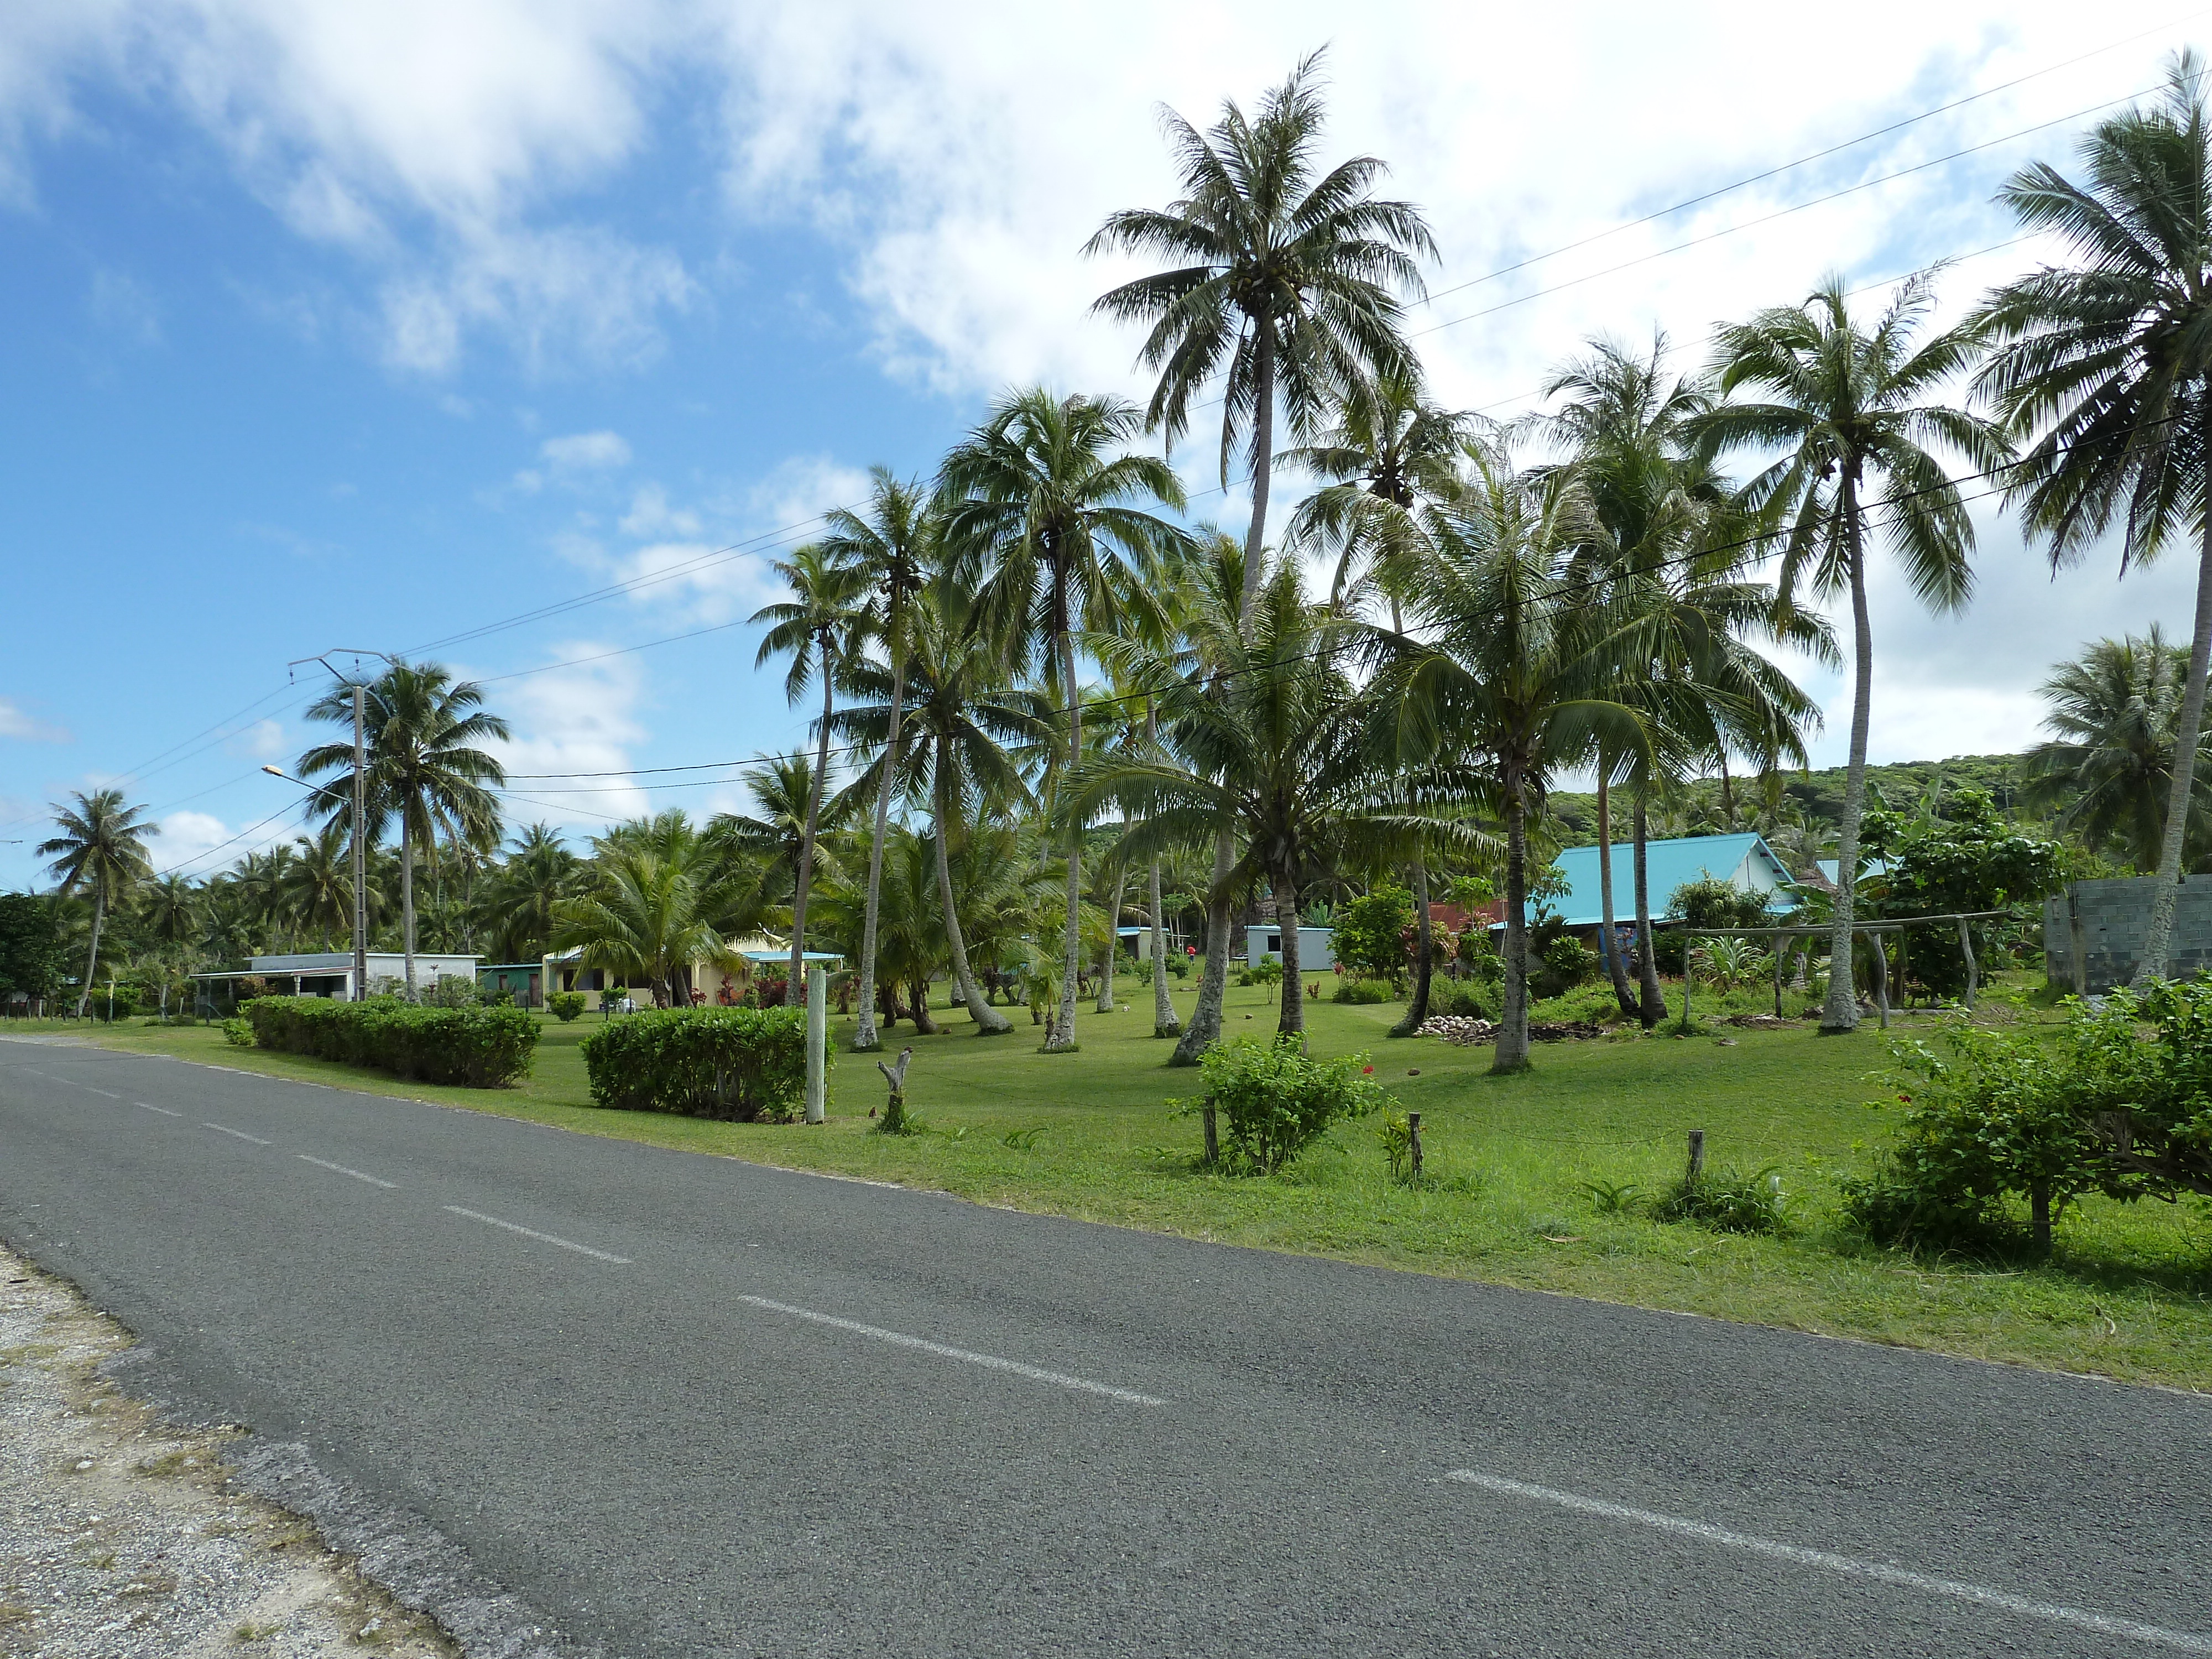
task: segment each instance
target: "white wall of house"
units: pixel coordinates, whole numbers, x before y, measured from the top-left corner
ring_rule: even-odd
[[[1302,927],[1297,930],[1301,971],[1310,973],[1334,971],[1336,963],[1333,951],[1333,928],[1327,927]],[[1256,967],[1268,955],[1283,956],[1283,927],[1275,924],[1252,924],[1248,926],[1248,965]]]

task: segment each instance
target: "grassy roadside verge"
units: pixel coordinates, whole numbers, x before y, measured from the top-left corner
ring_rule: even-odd
[[[1865,1248],[1835,1224],[1835,1184],[1887,1136],[1887,1119],[1867,1106],[1887,1057],[1879,1033],[1824,1040],[1807,1028],[1543,1045],[1528,1076],[1489,1079],[1489,1050],[1384,1037],[1396,1007],[1312,1006],[1312,1048],[1322,1054],[1366,1050],[1401,1105],[1423,1111],[1431,1182],[1416,1190],[1389,1179],[1373,1123],[1351,1123],[1288,1174],[1264,1181],[1209,1176],[1193,1168],[1197,1126],[1170,1116],[1164,1099],[1193,1090],[1194,1073],[1163,1070],[1146,992],[1133,1012],[1081,1015],[1078,1054],[1042,1056],[1026,1024],[1006,1038],[975,1038],[962,1015],[945,1036],[894,1038],[917,1047],[908,1091],[928,1132],[905,1139],[873,1134],[865,1112],[883,1093],[870,1059],[839,1054],[830,1123],[822,1127],[722,1124],[602,1110],[590,1104],[578,1043],[592,1022],[546,1025],[533,1076],[523,1088],[496,1092],[410,1085],[302,1058],[228,1047],[212,1029],[64,1028],[111,1046],[421,1098],[665,1146],[943,1189],[982,1203],[2134,1381],[2212,1390],[2212,1206],[2083,1203],[2067,1217],[2049,1265],[1915,1259]],[[1678,1170],[1689,1128],[1706,1131],[1711,1162],[1781,1173],[1796,1224],[1783,1239],[1731,1237],[1601,1211],[1583,1182],[1632,1183],[1646,1196]],[[1231,991],[1231,1034],[1266,1034],[1274,1016],[1263,991]]]

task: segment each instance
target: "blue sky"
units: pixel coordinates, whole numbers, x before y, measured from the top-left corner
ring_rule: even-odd
[[[441,648],[515,724],[518,774],[677,765],[792,746],[802,732],[738,620],[765,599],[776,532],[851,495],[871,462],[921,473],[1010,382],[1139,392],[1131,338],[1084,311],[1119,270],[1077,252],[1105,212],[1172,193],[1152,110],[1163,100],[1203,120],[1225,94],[1249,100],[1344,21],[1322,7],[1131,7],[1112,31],[1026,8],[819,6],[798,17],[701,3],[329,6],[270,0],[76,4],[23,6],[0,46],[0,349],[7,596],[0,614],[0,884],[29,879],[45,804],[65,790],[121,780],[164,823],[158,863],[199,872],[292,829],[287,793],[258,768],[300,752],[312,680],[286,688],[286,659],[337,645],[404,652],[750,542],[681,576]],[[2025,159],[2066,156],[2080,112],[2154,84],[2160,55],[2212,20],[2177,5],[1869,7],[1839,43],[1814,15],[1745,27],[1733,9],[1402,9],[1398,28],[1331,47],[1334,147],[1381,153],[1437,228],[1439,290],[1602,231],[1613,234],[1416,312],[1439,392],[1508,414],[1585,334],[1667,330],[1693,356],[1714,320],[1796,296],[1831,266],[1868,285],[2013,235],[1990,194]],[[1931,622],[1878,581],[1876,757],[1922,758],[2031,742],[2038,678],[2086,637],[2187,614],[2181,562],[2120,585],[2100,560],[2053,584],[2004,523],[1984,517],[1981,597],[1966,617]],[[730,804],[727,782],[649,794],[624,782],[519,782],[510,816],[589,828],[643,805]],[[2033,76],[1953,111],[1650,223],[1616,228],[1674,203],[1975,92]],[[2031,244],[1966,258],[1945,281],[1950,305],[2038,257]],[[1776,219],[1781,210],[1929,161],[1938,166]],[[1176,455],[1195,489],[1215,485],[1202,435]],[[1235,527],[1245,507],[1233,491],[1197,504]]]

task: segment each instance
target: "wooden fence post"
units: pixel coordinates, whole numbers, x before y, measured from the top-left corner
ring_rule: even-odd
[[[1701,1129],[1694,1129],[1688,1132],[1688,1157],[1687,1178],[1692,1182],[1701,1176],[1705,1156],[1705,1132]]]
[[[1417,1178],[1421,1175],[1423,1163],[1423,1152],[1420,1137],[1420,1112],[1411,1111],[1407,1114],[1409,1136],[1409,1146],[1412,1173]]]
[[[1962,916],[1958,924],[1960,944],[1965,960],[1966,975],[1965,1006],[1970,1012],[1975,1007],[1978,988],[1978,966],[1971,939],[1970,924]]]

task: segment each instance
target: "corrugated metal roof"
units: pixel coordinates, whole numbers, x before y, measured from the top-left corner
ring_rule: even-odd
[[[1684,884],[1708,878],[1730,879],[1748,858],[1764,862],[1775,882],[1785,885],[1792,880],[1791,872],[1757,833],[1745,833],[1648,841],[1645,847],[1649,902],[1655,918],[1664,914],[1672,894]],[[1547,908],[1560,914],[1569,927],[1596,927],[1603,921],[1597,847],[1593,845],[1564,849],[1556,860],[1571,887],[1566,896],[1542,902]],[[1611,846],[1615,921],[1632,921],[1634,915],[1633,842],[1623,839]]]

